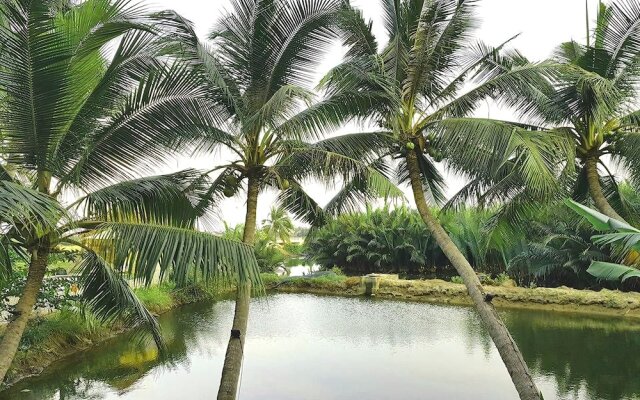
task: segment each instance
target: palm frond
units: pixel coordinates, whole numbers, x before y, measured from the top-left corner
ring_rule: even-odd
[[[89,222],[85,223],[94,229],[83,237],[83,242],[108,262],[118,268],[126,270],[127,274],[137,281],[150,285],[157,274],[161,279],[169,275],[178,285],[183,286],[191,279],[202,279],[213,284],[226,285],[233,283],[250,281],[257,292],[262,289],[258,266],[252,248],[242,243],[223,239],[211,234],[195,231],[191,229],[148,222],[133,221],[129,222]]]
[[[292,180],[288,188],[279,192],[276,201],[279,205],[293,215],[297,219],[306,223],[312,226],[321,226],[325,224],[328,219],[323,210],[314,199],[305,192],[302,186],[299,182]]]
[[[567,163],[567,159],[572,160],[574,149],[573,143],[561,132],[548,132],[532,130],[526,126],[512,124],[499,121],[473,118],[451,118],[432,125],[436,137],[435,144],[445,153],[447,166],[458,173],[474,177],[483,176],[488,179],[498,175],[506,162],[513,162],[512,171],[516,170],[524,185],[530,193],[543,197],[548,196],[559,189],[558,178],[565,168],[570,168],[573,164]]]
[[[133,218],[143,221],[158,221],[164,224],[186,227],[192,226],[199,215],[196,208],[207,190],[209,184],[197,170],[185,170],[175,173],[142,178],[134,180],[121,182],[92,192],[82,198],[74,204],[76,208],[81,209],[83,217],[103,221],[119,221]]]
[[[152,334],[155,342],[159,349],[164,349],[164,344],[157,321],[136,296],[121,271],[117,269],[96,253],[87,251],[78,267],[81,272],[79,280],[82,288],[82,299],[84,310],[89,311],[100,320],[104,322],[122,321],[129,328],[135,328],[138,335],[148,332]]]
[[[57,223],[68,217],[66,211],[52,198],[39,192],[9,181],[0,181],[0,223],[4,224],[8,224],[12,227],[24,228],[41,234],[48,233],[56,229]]]
[[[209,127],[214,127],[219,123],[217,109],[207,98],[206,89],[201,83],[199,74],[179,62],[160,70],[154,71],[141,81],[139,85],[116,115],[103,122],[102,126],[90,135],[80,157],[67,175],[70,181],[86,185],[107,184],[118,178],[128,179],[162,163],[166,158],[165,154],[160,154],[159,150],[171,152],[195,143]]]

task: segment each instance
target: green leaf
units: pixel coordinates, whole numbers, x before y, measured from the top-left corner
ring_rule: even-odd
[[[136,333],[141,334],[145,332],[151,333],[159,349],[164,349],[164,343],[161,336],[158,322],[138,299],[119,269],[112,265],[95,253],[91,252],[86,252],[78,267],[81,271],[80,278],[80,283],[82,290],[82,298],[85,310],[90,310],[100,321],[111,322],[118,320],[123,321],[128,328],[136,328]]]
[[[587,272],[598,279],[623,282],[630,278],[640,278],[640,270],[623,265],[597,261],[592,263]]]
[[[191,278],[200,279],[216,285],[226,285],[250,281],[255,290],[260,292],[262,288],[258,267],[252,247],[242,243],[221,238],[211,234],[180,227],[164,225],[159,223],[133,221],[127,222],[88,222],[81,224],[93,228],[91,232],[83,235],[83,242],[108,262],[118,268],[123,269],[135,280],[150,286],[156,276],[163,278],[168,276],[180,286],[186,285]]]
[[[611,228],[609,224],[610,217],[606,216],[601,213],[583,205],[571,199],[566,199],[565,204],[577,213],[585,218],[597,229],[601,231],[605,231]]]

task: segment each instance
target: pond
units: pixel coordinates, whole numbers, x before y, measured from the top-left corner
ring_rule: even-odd
[[[474,311],[470,308],[379,300],[278,294],[253,302],[240,391],[240,399],[452,399],[516,399],[517,395],[494,347]],[[161,322],[169,347],[169,356],[160,362],[153,347],[141,348],[125,336],[114,339],[95,349],[72,356],[50,368],[41,376],[27,380],[0,394],[0,399],[24,400],[83,399],[154,400],[215,398],[233,310],[232,301],[189,305],[162,316]],[[533,371],[546,399],[640,399],[640,325],[622,319],[589,317],[558,313],[525,310],[501,312]]]

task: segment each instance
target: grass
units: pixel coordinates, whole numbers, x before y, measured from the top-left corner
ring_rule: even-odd
[[[161,285],[149,287],[139,288],[135,290],[136,295],[151,312],[160,313],[174,307],[176,303],[172,293],[175,289],[173,285],[165,284],[161,284]]]

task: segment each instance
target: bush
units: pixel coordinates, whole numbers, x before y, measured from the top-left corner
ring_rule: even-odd
[[[151,312],[159,313],[171,308],[174,303],[171,293],[173,286],[166,284],[161,285],[135,289],[136,296]]]
[[[338,265],[346,274],[386,273],[398,273],[410,275],[427,275],[433,272],[450,270],[449,262],[431,236],[420,216],[414,211],[403,207],[392,210],[386,208],[341,216],[333,220],[315,232],[309,241],[307,252],[309,257],[326,269]],[[480,270],[501,272],[505,269],[499,248],[493,246],[493,237],[482,230],[492,215],[486,211],[465,210],[457,213],[441,213],[439,218],[454,242],[476,269]]]

